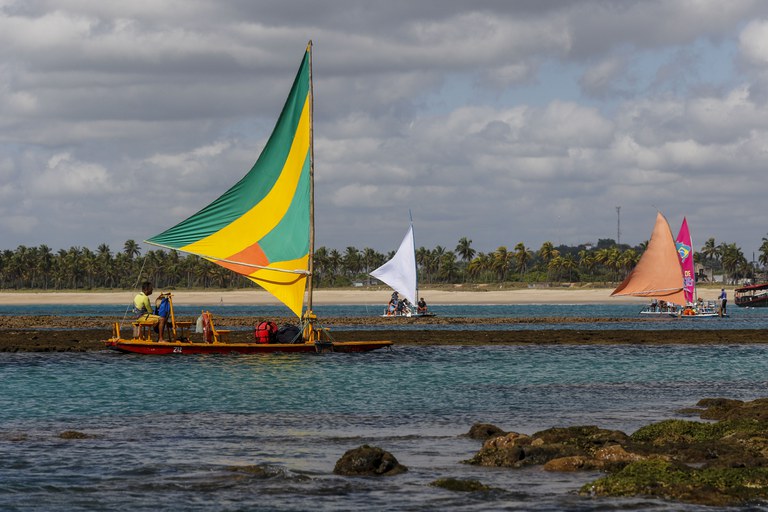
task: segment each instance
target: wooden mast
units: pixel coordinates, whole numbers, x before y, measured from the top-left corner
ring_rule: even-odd
[[[313,136],[313,105],[314,101],[312,67],[312,40],[309,40],[307,47],[309,54],[309,132],[310,184],[310,202],[309,209],[310,223],[308,265],[309,274],[307,280],[307,312],[311,312],[313,305],[312,299],[313,293],[314,260],[315,234],[314,209],[314,159]]]

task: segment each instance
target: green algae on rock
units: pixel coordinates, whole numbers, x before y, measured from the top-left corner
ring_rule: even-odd
[[[580,489],[580,494],[595,496],[652,496],[669,500],[714,506],[725,506],[742,505],[764,499],[768,496],[768,468],[761,467],[743,468],[695,468],[676,462],[655,459],[633,462],[617,472],[585,485]]]
[[[707,422],[671,419],[644,426],[629,436],[619,431],[601,429],[595,426],[585,426],[549,429],[529,435],[512,432],[487,439],[476,455],[466,462],[474,465],[517,468],[541,464],[546,471],[573,471],[596,470],[607,471],[608,475],[582,487],[580,494],[596,496],[650,496],[674,501],[717,506],[738,505],[768,499],[768,399],[759,399],[749,402],[720,398],[699,400],[697,412],[702,418],[713,420]]]
[[[429,485],[432,486],[441,488],[452,491],[461,492],[474,492],[491,490],[492,488],[476,480],[469,480],[453,478],[441,478],[430,483]]]

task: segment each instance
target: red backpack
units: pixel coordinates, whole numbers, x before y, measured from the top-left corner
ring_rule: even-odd
[[[275,342],[275,337],[277,330],[277,326],[274,322],[268,321],[263,321],[255,326],[254,336],[257,343],[262,343],[266,344]]]

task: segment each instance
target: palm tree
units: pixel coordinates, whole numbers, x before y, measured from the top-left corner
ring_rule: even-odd
[[[353,246],[348,246],[343,257],[343,265],[345,270],[345,274],[349,277],[353,277],[360,272],[362,265],[362,260],[360,255],[360,251]]]
[[[555,251],[553,244],[549,241],[545,241],[542,245],[538,253],[538,255],[541,260],[545,265],[549,263],[550,260],[556,256],[555,254],[556,250]]]
[[[461,258],[461,259],[465,264],[470,262],[474,258],[476,251],[471,247],[472,241],[466,237],[462,237],[458,242],[455,251]]]
[[[331,284],[335,284],[339,269],[341,268],[343,263],[343,259],[340,253],[337,249],[332,249],[328,255],[328,265],[331,277]]]
[[[492,267],[498,277],[499,282],[504,282],[507,272],[514,257],[513,254],[508,251],[506,246],[499,246],[492,256]]]
[[[579,259],[578,266],[582,268],[588,274],[592,274],[595,266],[598,264],[593,253],[585,250],[581,250],[578,255]]]
[[[458,269],[456,265],[456,254],[452,251],[447,251],[439,259],[439,277],[443,282],[452,283],[458,275]]]
[[[532,251],[525,247],[525,245],[521,242],[515,246],[514,251],[514,259],[516,263],[516,269],[520,272],[521,278],[524,276],[527,270],[527,266],[530,261],[533,257]]]
[[[760,253],[758,260],[760,264],[764,267],[768,267],[768,238],[764,237],[762,239],[762,243],[759,249]]]
[[[123,252],[127,255],[130,260],[140,255],[140,247],[135,240],[129,239],[124,244]]]
[[[490,269],[490,259],[488,255],[482,252],[477,254],[477,256],[470,261],[467,267],[467,272],[468,276],[474,280],[477,280],[482,274]]]
[[[723,244],[718,247],[722,247],[721,256],[721,262],[723,269],[725,282],[729,282],[728,277],[735,279],[740,268],[742,268],[743,263],[747,261],[739,247],[737,247],[735,243],[729,244]]]

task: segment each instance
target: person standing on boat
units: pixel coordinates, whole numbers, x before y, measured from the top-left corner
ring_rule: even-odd
[[[721,302],[720,311],[720,316],[722,316],[726,314],[727,297],[727,294],[724,288],[722,288],[719,297],[718,297]]]
[[[142,291],[134,297],[134,312],[138,315],[136,319],[143,321],[153,321],[157,323],[159,333],[159,337],[158,341],[164,341],[163,337],[165,328],[165,317],[153,314],[153,309],[150,302],[149,297],[153,292],[153,286],[151,282],[146,281],[142,283]],[[138,337],[138,327],[134,326],[134,337]]]

